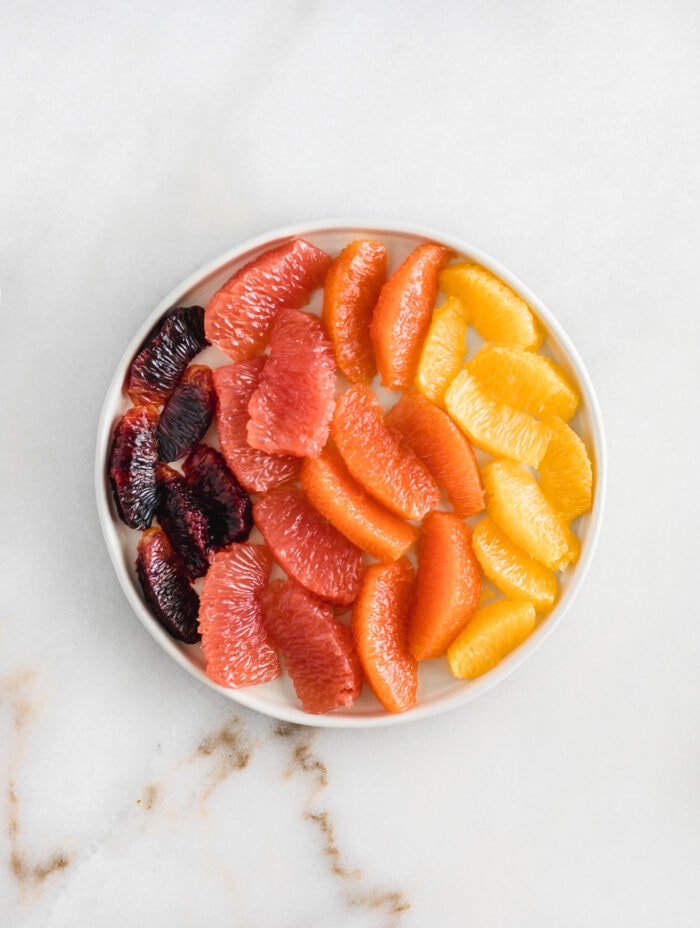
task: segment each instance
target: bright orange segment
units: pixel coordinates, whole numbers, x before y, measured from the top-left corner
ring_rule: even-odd
[[[382,288],[373,316],[370,331],[377,365],[383,386],[390,390],[403,390],[411,386],[415,378],[423,343],[428,330],[439,287],[439,273],[453,255],[447,247],[431,243],[424,243],[411,252]]]
[[[416,386],[429,400],[438,405],[442,405],[444,394],[449,384],[461,370],[467,348],[466,342],[468,325],[468,316],[462,303],[455,297],[450,297],[445,304],[434,311],[431,324],[422,350],[416,377]]]
[[[448,662],[453,675],[462,679],[472,679],[480,676],[492,669],[509,653],[522,644],[535,628],[536,619],[533,603],[501,600],[478,609],[468,624],[446,651]]]
[[[405,394],[386,416],[387,425],[398,431],[404,441],[426,465],[439,485],[444,488],[458,516],[465,518],[484,509],[484,494],[478,464],[472,447],[468,439],[453,422],[448,415],[419,393],[413,392]]]
[[[592,485],[593,481],[592,466],[584,442],[568,425],[554,416],[544,421],[550,429],[552,437],[539,467],[541,489],[552,504],[564,517],[568,523],[590,509],[592,504]]]
[[[368,554],[383,562],[395,561],[408,550],[418,537],[418,529],[392,513],[365,492],[362,486],[353,478],[339,453],[332,445],[327,444],[318,458],[307,458],[304,462],[301,473],[301,485],[311,504],[341,532],[356,545]]]
[[[332,264],[325,283],[322,317],[334,346],[338,366],[347,379],[354,383],[370,383],[376,372],[376,367],[370,333],[372,314],[380,291],[386,279],[387,259],[387,249],[382,243],[371,240],[356,240],[346,246]]]
[[[360,592],[352,610],[351,629],[366,679],[382,705],[390,712],[403,712],[415,704],[418,684],[417,663],[408,650],[407,635],[411,611],[414,580],[414,570],[408,558],[403,558],[390,565],[372,565],[367,569]]]
[[[351,473],[367,492],[397,515],[412,520],[418,520],[438,505],[441,495],[437,484],[424,464],[407,445],[401,442],[397,434],[387,426],[382,408],[372,389],[362,385],[353,385],[338,400],[331,428],[331,435]]]
[[[455,514],[435,511],[429,514],[423,522],[423,533],[419,543],[414,609],[409,630],[409,650],[417,660],[440,657],[444,654],[449,644],[466,624],[479,603],[481,592],[481,570],[472,549],[471,528]]]

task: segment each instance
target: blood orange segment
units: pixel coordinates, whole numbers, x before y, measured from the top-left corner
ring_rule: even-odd
[[[156,514],[173,547],[183,562],[191,579],[195,579],[205,574],[215,547],[210,522],[197,498],[182,475],[166,464],[160,462],[157,467],[157,475],[159,487],[159,498]]]
[[[135,406],[126,411],[115,430],[109,457],[109,476],[115,502],[120,516],[127,526],[136,529],[144,529],[150,526],[157,501],[158,489],[156,471],[158,460],[156,431],[159,413],[153,406]]]
[[[204,321],[206,336],[211,343],[219,347],[234,360],[242,360],[251,357],[264,348],[273,320],[281,308],[300,308],[307,303],[312,292],[323,284],[331,259],[326,253],[304,240],[298,239],[269,250],[237,271],[211,298],[206,308]]]
[[[297,479],[301,465],[300,459],[286,455],[272,455],[251,447],[247,439],[247,426],[249,419],[248,406],[251,398],[258,385],[265,359],[260,357],[218,368],[212,373],[217,398],[216,419],[220,446],[227,464],[245,489],[251,492],[261,492]]]
[[[448,646],[469,620],[479,603],[481,592],[481,570],[472,550],[470,527],[453,513],[431,512],[423,522],[423,532],[419,544],[414,608],[409,630],[409,649],[417,660],[441,657]]]
[[[215,683],[230,688],[259,684],[280,676],[281,670],[278,657],[263,623],[259,596],[267,584],[272,562],[271,554],[264,546],[235,543],[217,553],[205,577],[200,601],[199,622],[207,674]]]
[[[306,458],[301,471],[301,485],[307,497],[314,507],[351,541],[368,554],[384,562],[394,561],[407,551],[419,536],[417,528],[392,513],[367,494],[360,484],[355,481],[334,445],[328,444],[316,459]]]
[[[346,246],[332,264],[325,283],[322,317],[334,346],[338,367],[351,383],[369,383],[377,372],[370,332],[372,315],[380,290],[385,282],[387,263],[387,248],[382,243],[371,240],[356,240]]]
[[[204,365],[190,365],[186,370],[165,404],[160,416],[157,431],[158,447],[161,460],[171,462],[177,460],[193,449],[206,432],[213,418],[215,407],[215,397],[211,369]]]
[[[308,501],[302,491],[295,487],[282,487],[270,491],[257,500],[253,508],[254,520],[277,561],[287,574],[320,598],[337,605],[348,605],[353,602],[359,589],[363,570],[362,552],[321,515]]]
[[[408,519],[417,520],[436,507],[440,500],[440,491],[429,471],[418,457],[385,422],[383,411],[376,396],[368,386],[353,385],[338,400],[331,428],[331,434],[351,474],[372,496],[396,514]]]
[[[389,712],[404,712],[416,703],[418,679],[417,663],[408,650],[408,628],[411,614],[414,579],[413,565],[406,557],[388,565],[371,565],[367,568],[360,592],[352,611],[351,628],[365,676],[380,702]]]
[[[462,679],[472,679],[480,676],[492,669],[509,653],[525,641],[535,628],[536,618],[534,606],[529,602],[515,602],[507,600],[501,600],[479,608],[466,627],[449,647],[447,654],[449,666],[455,676]]]
[[[214,544],[217,549],[225,547],[234,541],[246,541],[253,526],[252,503],[250,497],[227,466],[221,453],[208,445],[199,445],[187,457],[182,464],[186,481],[209,520]]]
[[[450,297],[445,304],[435,310],[421,353],[416,378],[416,387],[432,402],[442,406],[445,391],[462,367],[467,348],[468,315],[462,303],[455,297]]]
[[[431,317],[438,293],[440,272],[453,255],[449,248],[431,243],[423,243],[413,250],[382,288],[373,314],[370,330],[375,357],[383,386],[390,390],[406,390],[414,381],[424,340],[430,325]]]
[[[140,538],[137,549],[136,570],[145,598],[156,618],[170,635],[188,644],[194,644],[200,640],[198,625],[199,598],[190,584],[184,565],[173,549],[165,533],[159,527],[146,529]]]
[[[484,510],[484,494],[477,460],[470,442],[448,415],[420,394],[415,392],[405,394],[386,416],[387,425],[396,430],[404,441],[426,465],[439,485],[445,489],[457,515],[464,518]]]
[[[341,707],[350,707],[359,695],[362,685],[362,671],[349,629],[336,620],[332,607],[315,596],[293,580],[275,580],[262,594],[261,598],[265,625],[272,641],[279,650],[298,697],[305,711],[315,714],[327,713]]]
[[[282,309],[273,324],[270,336],[269,354],[262,369],[259,383],[250,400],[247,435],[250,446],[268,453],[315,457],[328,439],[329,427],[335,403],[335,360],[332,346],[321,321],[317,317],[295,309]]]
[[[556,417],[549,417],[545,421],[551,432],[552,436],[539,466],[540,486],[545,495],[568,523],[589,510],[592,504],[593,484],[593,476],[592,465],[583,440],[565,423]]]

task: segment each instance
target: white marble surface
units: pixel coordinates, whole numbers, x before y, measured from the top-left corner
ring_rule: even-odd
[[[0,597],[0,923],[5,928],[109,928],[126,925],[323,928],[457,926],[696,926],[700,917],[700,638],[697,595],[700,429],[698,362],[700,15],[691,0],[575,4],[498,2],[196,3],[5,0],[0,31],[0,286],[2,290],[2,524]],[[97,523],[91,475],[97,415],[114,366],[146,313],[186,274],[248,236],[288,223],[336,214],[427,224],[474,243],[510,266],[555,312],[589,367],[605,416],[610,464],[607,518],[588,581],[563,624],[517,673],[471,705],[430,720],[383,730],[349,732],[288,727],[230,704],[188,676],[164,654],[133,617],[112,572]]]

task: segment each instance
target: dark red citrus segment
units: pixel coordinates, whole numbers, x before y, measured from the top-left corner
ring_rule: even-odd
[[[161,463],[156,467],[159,487],[159,499],[156,511],[157,518],[176,552],[182,560],[190,578],[195,579],[206,574],[214,547],[209,521],[183,476],[166,464]]]
[[[188,644],[194,644],[200,640],[198,624],[199,598],[190,584],[184,565],[173,549],[163,530],[154,527],[146,530],[140,538],[137,549],[136,570],[146,601],[155,617],[171,636]]]
[[[259,357],[218,368],[212,373],[216,395],[216,420],[220,445],[227,464],[245,489],[251,492],[263,492],[296,479],[300,473],[301,459],[287,455],[272,455],[251,447],[247,438],[247,427],[249,419],[248,406],[251,398],[258,385],[265,358]]]
[[[270,491],[258,499],[253,508],[254,520],[275,558],[287,574],[322,599],[337,605],[349,605],[355,598],[359,589],[363,570],[362,552],[323,517],[308,501],[302,491],[295,487],[282,487]]]
[[[199,621],[206,673],[214,682],[224,687],[233,688],[263,683],[280,676],[281,670],[278,657],[263,623],[259,597],[267,584],[272,563],[271,555],[264,546],[234,543],[216,554],[204,580],[200,601]]]
[[[204,309],[199,306],[173,308],[156,326],[132,362],[127,377],[127,390],[134,404],[162,405],[174,389],[188,364],[207,344],[204,333]]]
[[[127,526],[136,529],[145,529],[150,526],[157,501],[158,489],[156,470],[158,459],[156,432],[159,412],[152,406],[136,406],[129,409],[116,426],[109,458],[109,477],[115,502],[120,516]]]
[[[214,546],[217,549],[228,546],[232,541],[246,541],[253,526],[252,502],[248,494],[228,467],[222,454],[212,447],[205,445],[198,445],[185,459],[182,466],[187,483],[208,518]]]
[[[215,400],[211,369],[204,365],[192,365],[187,368],[170,396],[167,400],[161,413],[157,430],[158,448],[161,460],[168,462],[175,461],[187,454],[200,440],[205,434],[214,416]]]
[[[281,309],[275,319],[270,333],[269,352],[262,370],[259,383],[249,402],[248,442],[251,446],[268,453],[316,457],[328,438],[330,421],[335,404],[335,360],[332,346],[322,322],[315,316],[296,309]]]
[[[322,285],[331,262],[330,256],[305,240],[297,239],[268,250],[236,272],[210,299],[205,312],[205,330],[208,340],[223,350],[235,361],[250,358],[265,347],[274,318],[281,308],[300,308],[308,302],[312,292]]]
[[[362,688],[362,671],[349,629],[336,619],[332,607],[292,580],[275,580],[261,595],[264,622],[273,643],[279,650],[298,697],[305,711],[315,714],[327,713],[341,707],[351,707]]]

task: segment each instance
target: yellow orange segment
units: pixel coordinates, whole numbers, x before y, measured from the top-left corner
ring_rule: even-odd
[[[306,458],[301,470],[301,486],[312,505],[341,532],[356,545],[370,555],[383,562],[395,561],[402,556],[418,538],[418,529],[392,513],[366,493],[360,484],[353,478],[338,451],[328,443],[317,458]]]
[[[445,409],[476,446],[496,456],[504,456],[537,467],[546,449],[549,439],[549,428],[529,414],[497,399],[465,368],[454,379],[445,393]]]
[[[502,459],[491,462],[482,471],[487,503],[487,512],[511,540],[533,558],[552,570],[563,570],[578,558],[580,544],[563,519],[545,496],[533,475],[515,461]]]
[[[465,305],[471,323],[485,341],[520,345],[527,350],[537,350],[543,341],[543,333],[528,304],[495,275],[479,265],[467,261],[445,267],[440,278],[440,288],[446,295],[458,297]]]
[[[584,443],[578,434],[565,423],[556,417],[545,419],[545,424],[549,427],[552,436],[544,456],[539,464],[540,485],[546,497],[568,522],[591,509],[593,494],[593,468]]]
[[[545,616],[553,607],[558,597],[558,579],[556,574],[534,559],[512,542],[491,518],[487,516],[474,529],[472,540],[473,549],[485,575],[505,596],[512,600],[532,602],[537,613]]]
[[[442,405],[444,393],[452,379],[460,372],[467,349],[468,316],[462,303],[455,297],[450,297],[445,304],[435,310],[421,354],[416,377],[416,385],[422,394],[435,404]]]
[[[579,395],[562,368],[549,358],[517,346],[488,344],[477,352],[466,364],[467,370],[497,399],[527,412],[537,417],[556,416],[565,421],[573,417],[579,402]]]
[[[447,659],[453,675],[461,679],[474,679],[494,668],[502,659],[525,641],[535,628],[536,620],[535,609],[531,602],[516,602],[508,600],[500,600],[477,610],[465,628],[450,645],[447,652]]]

